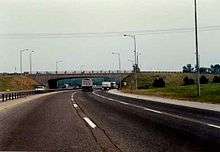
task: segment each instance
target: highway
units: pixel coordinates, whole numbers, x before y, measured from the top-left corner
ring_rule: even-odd
[[[181,107],[177,107],[134,99],[113,95],[100,91],[90,92],[72,91],[60,92],[32,100],[16,106],[6,108],[6,109],[0,108],[0,150],[23,150],[28,151],[32,150],[41,151],[112,151],[138,152],[140,151],[159,152],[195,152],[218,151],[220,140],[220,119],[219,114]]]

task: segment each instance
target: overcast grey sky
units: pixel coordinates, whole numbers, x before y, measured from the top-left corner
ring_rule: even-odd
[[[117,57],[111,54],[112,51],[120,51],[122,58],[122,69],[131,69],[131,64],[128,59],[133,59],[132,51],[133,47],[132,39],[123,37],[122,35],[107,36],[97,35],[90,37],[85,34],[80,37],[73,36],[69,38],[56,38],[56,36],[48,38],[35,36],[29,37],[16,37],[15,34],[21,34],[48,33],[52,34],[59,33],[94,33],[132,31],[184,28],[193,28],[194,24],[193,4],[193,0],[0,0],[0,53],[1,57],[0,62],[0,72],[13,72],[16,66],[19,73],[19,50],[27,48],[35,51],[33,57],[34,71],[49,70],[55,70],[55,63],[57,59],[65,61],[59,66],[60,70],[102,70],[117,69]],[[146,70],[180,70],[182,66],[188,63],[195,64],[194,33],[192,32],[181,33],[151,34],[137,35],[137,46],[140,53],[141,53],[140,60],[141,69]],[[208,66],[211,64],[220,63],[220,30],[199,31],[200,52],[201,66]],[[220,0],[198,0],[199,27],[215,26],[220,27],[220,13],[219,8],[220,4]],[[28,71],[28,53],[24,53],[24,70]],[[12,36],[7,35],[12,33]]]

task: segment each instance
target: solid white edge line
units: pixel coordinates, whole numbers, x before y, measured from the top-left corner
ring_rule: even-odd
[[[215,125],[211,124],[208,123],[207,125],[211,127],[217,128],[220,129],[220,126]]]
[[[177,115],[175,115],[168,113],[155,110],[140,106],[139,106],[132,104],[121,101],[107,97],[97,94],[98,93],[93,92],[93,94],[102,98],[112,101],[118,102],[118,103],[134,107],[139,108],[144,110],[149,111],[156,113],[165,115],[173,117],[180,119],[187,120],[193,122],[198,123],[209,126],[210,127],[211,127],[215,128],[220,129],[220,126],[208,123],[207,123],[200,121],[185,117]]]
[[[94,129],[95,127],[96,129],[96,125],[87,117],[82,118],[87,122],[90,127]]]
[[[142,108],[145,110],[149,111],[160,114],[163,114],[163,112],[151,109],[147,108]]]
[[[162,114],[163,112],[151,109],[144,107],[139,106],[132,104],[121,101],[107,97],[105,97],[95,93],[95,92],[92,93],[100,97],[107,99],[111,101],[115,101],[121,104],[122,104],[135,107],[138,108],[140,108],[144,110],[149,111],[156,113]]]

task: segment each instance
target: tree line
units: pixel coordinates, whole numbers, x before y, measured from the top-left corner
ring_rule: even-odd
[[[216,65],[212,65],[209,67],[200,67],[199,71],[201,72],[199,73],[206,74],[220,74],[220,64],[214,64]],[[197,70],[196,66],[194,67],[190,64],[185,65],[187,66],[183,66],[183,73],[193,73],[197,72],[196,68]]]

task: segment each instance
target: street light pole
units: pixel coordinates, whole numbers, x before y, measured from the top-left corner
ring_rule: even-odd
[[[198,24],[197,9],[197,0],[194,0],[195,20],[195,37],[196,53],[196,68],[197,72],[196,70],[197,74],[197,95],[199,96],[201,95],[200,84],[200,71],[199,56],[199,50],[198,35]]]
[[[138,67],[137,58],[137,50],[136,37],[137,36],[133,35],[124,34],[125,37],[129,37],[133,38],[134,42],[134,62],[135,60],[134,68],[135,82],[135,88],[136,90],[138,86],[137,75],[137,71]]]
[[[61,63],[63,61],[56,61],[56,75],[58,72],[58,63]]]
[[[119,68],[120,76],[119,88],[121,89],[122,85],[122,81],[121,83],[122,79],[121,72],[121,62],[120,53],[114,52],[112,52],[113,55],[117,55],[118,57]]]
[[[136,67],[139,67],[139,56],[142,54],[138,52],[137,53],[137,64],[138,66]]]
[[[136,41],[136,37],[137,36],[133,35],[134,43],[134,55],[135,53],[134,57],[135,55],[135,60],[136,72],[137,72],[138,65],[137,58],[137,52]]]
[[[34,51],[31,51],[29,55],[30,63],[30,74],[32,74],[32,53],[34,53]]]
[[[23,72],[22,69],[23,71],[22,67],[23,61],[22,60],[22,56],[24,51],[28,51],[28,49],[23,49],[25,50],[20,50],[20,74],[24,73]]]
[[[121,70],[121,64],[120,53],[114,52],[112,52],[113,55],[117,55],[118,57],[119,70],[120,72]]]
[[[81,72],[86,71],[86,70],[87,69],[83,70],[83,67],[87,66],[83,64],[84,65],[80,65],[80,72],[83,73]]]

